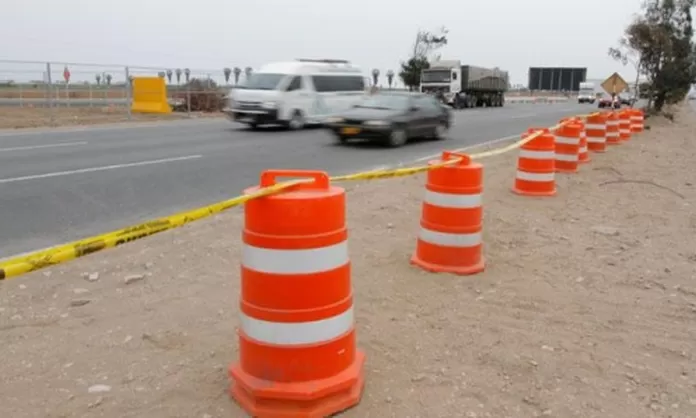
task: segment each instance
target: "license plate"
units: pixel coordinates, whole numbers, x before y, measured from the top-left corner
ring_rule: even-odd
[[[359,128],[349,127],[344,127],[346,128],[342,128],[341,133],[348,135],[354,135],[359,133],[360,131],[360,129]]]

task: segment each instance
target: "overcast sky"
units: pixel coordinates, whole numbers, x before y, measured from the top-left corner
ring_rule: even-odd
[[[588,68],[588,79],[603,78],[618,70],[629,80],[635,76],[632,66],[623,67],[606,56],[607,49],[615,44],[634,14],[640,10],[641,0],[372,0],[195,0],[117,0],[108,2],[96,0],[10,0],[2,5],[3,23],[0,27],[2,50],[1,59],[57,62],[53,71],[60,75],[63,62],[76,62],[171,68],[188,67],[198,72],[220,72],[223,66],[257,67],[265,63],[302,57],[347,59],[366,69],[379,68],[383,74],[389,69],[398,70],[399,62],[407,57],[418,29],[434,30],[443,25],[449,29],[449,45],[441,51],[442,59],[460,59],[463,63],[509,70],[512,83],[526,84],[529,66],[579,66]],[[29,70],[38,72],[34,79],[41,79],[41,65],[19,67],[0,62],[0,80],[11,78],[10,72]],[[76,79],[96,71],[87,67],[71,67]]]

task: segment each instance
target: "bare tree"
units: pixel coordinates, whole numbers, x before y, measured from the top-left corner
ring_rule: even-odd
[[[395,74],[393,70],[388,70],[386,75],[387,77],[388,84],[390,89],[392,88],[393,80]]]
[[[100,85],[101,83],[101,75],[96,73],[95,78],[97,85]]]
[[[238,84],[240,76],[242,72],[242,70],[238,67],[234,67],[233,71],[234,75],[235,86],[237,84]]]
[[[172,78],[173,73],[171,69],[167,69],[166,71],[166,75],[168,82],[168,84],[171,84]]]
[[[229,82],[232,70],[229,68],[227,67],[223,69],[223,71],[224,75],[226,84],[229,84]]]
[[[376,69],[376,68],[372,70],[373,86],[377,86],[380,73],[379,69]]]
[[[189,83],[190,81],[190,76],[191,72],[189,68],[185,68],[184,71],[185,79],[186,83]]]
[[[177,82],[177,84],[180,84],[181,74],[182,76],[182,70],[179,68],[178,67],[175,71],[176,78]]]

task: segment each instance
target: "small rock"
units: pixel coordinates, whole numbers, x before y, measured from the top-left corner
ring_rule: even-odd
[[[123,342],[126,343],[130,342],[133,338],[133,337],[129,335],[127,336],[126,336]]]
[[[75,288],[74,290],[73,288],[73,293],[77,295],[89,293],[89,290],[84,288]]]
[[[546,411],[545,409],[542,413],[543,416],[548,416],[552,415],[552,411],[548,409]]]
[[[148,270],[153,268],[154,267],[154,263],[152,262],[148,262],[147,263],[146,262],[144,266],[146,270],[147,268]]]
[[[125,284],[127,285],[143,280],[145,277],[145,275],[139,274],[133,274],[125,277],[124,280]]]
[[[385,400],[387,403],[391,403],[393,402],[393,398],[391,396],[387,396],[385,399]]]
[[[19,287],[19,289],[23,290],[27,289],[27,286],[23,284],[20,284]]]
[[[617,228],[606,226],[598,225],[590,228],[593,232],[603,235],[608,236],[615,236],[619,235],[619,232]]]
[[[93,282],[99,280],[99,274],[98,272],[94,272],[92,273],[86,273],[82,276],[85,277],[87,281]]]
[[[74,307],[78,307],[83,306],[91,302],[91,300],[87,299],[75,299],[70,302],[70,306]]]
[[[546,351],[555,351],[553,347],[547,345],[543,345],[541,348]]]
[[[103,403],[104,399],[101,397],[99,397],[96,401],[89,404],[88,403],[88,408],[90,409],[94,408],[98,406],[102,403]]]
[[[577,283],[581,283],[584,282],[585,278],[584,280],[584,277],[578,277],[576,280]]]
[[[97,385],[90,386],[88,389],[88,393],[103,393],[111,391],[111,386],[106,385],[102,384],[95,384]]]
[[[538,362],[532,360],[528,362],[530,363],[529,364],[535,367],[539,366],[538,365]]]
[[[411,378],[411,381],[414,382],[418,382],[422,381],[426,379],[426,376],[423,374],[419,374]]]
[[[387,229],[393,229],[394,227],[395,226],[391,223],[388,223],[387,225]]]
[[[664,268],[664,272],[667,273],[671,273],[671,269],[667,268]]]
[[[50,277],[52,274],[52,272],[50,271],[44,271],[43,274],[45,277]]]

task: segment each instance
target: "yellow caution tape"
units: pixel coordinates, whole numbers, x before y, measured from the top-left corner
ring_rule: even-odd
[[[0,262],[0,281],[12,278],[53,265],[58,264],[106,249],[115,247],[193,222],[241,205],[253,199],[279,193],[309,180],[295,180],[276,184],[269,187],[260,189],[250,194],[240,196],[200,208],[161,218],[111,232],[8,259]],[[369,171],[347,175],[331,177],[334,182],[393,178],[413,175],[458,163],[460,159],[454,159],[423,166]],[[500,155],[520,147],[541,135],[543,131],[537,131],[522,139],[499,149],[468,155],[473,159],[480,159]],[[558,129],[562,124],[549,128],[553,130]]]
[[[0,262],[0,280],[8,279],[52,265],[57,264],[140,239],[160,232],[178,227],[186,224],[241,205],[253,199],[278,193],[301,183],[307,180],[295,180],[260,189],[250,194],[240,196],[204,207],[161,218],[126,228],[35,252],[25,255],[16,257]]]

